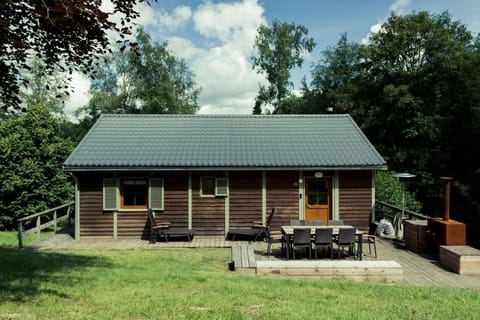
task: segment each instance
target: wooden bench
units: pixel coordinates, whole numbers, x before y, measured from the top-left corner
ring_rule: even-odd
[[[343,260],[339,261],[331,260],[311,260],[305,261],[257,261],[256,266],[256,275],[280,275],[298,277],[321,279],[341,279],[359,281],[377,282],[386,283],[394,283],[403,281],[403,270],[400,264],[395,261],[349,261]]]
[[[439,256],[440,264],[455,272],[459,274],[466,275],[480,275],[480,250],[473,248],[469,246],[440,246],[439,251]]]
[[[243,245],[239,246],[232,246],[232,261],[230,264],[230,269],[242,272],[255,274],[256,262],[254,251],[252,246],[248,245]]]

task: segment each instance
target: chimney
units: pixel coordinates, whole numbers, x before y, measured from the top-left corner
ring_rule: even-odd
[[[450,197],[451,181],[454,179],[451,177],[441,177],[440,179],[444,181],[444,213],[443,220],[447,222],[450,218]]]

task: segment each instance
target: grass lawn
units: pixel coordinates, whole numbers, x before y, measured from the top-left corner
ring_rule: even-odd
[[[399,285],[364,284],[345,281],[329,281],[288,279],[280,277],[257,277],[228,271],[227,264],[231,258],[229,249],[98,250],[94,251],[41,251],[19,250],[0,234],[0,319],[18,318],[25,319],[222,319],[455,319],[478,319],[480,314],[480,290],[437,288],[423,288]]]

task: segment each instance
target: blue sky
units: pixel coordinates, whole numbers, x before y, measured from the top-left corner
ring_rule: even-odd
[[[454,20],[459,20],[476,35],[480,30],[480,0],[474,0],[340,0],[335,1],[311,0],[232,0],[226,1],[212,0],[208,1],[202,0],[183,1],[179,0],[159,0],[151,6],[143,5],[137,8],[142,14],[137,23],[142,24],[151,35],[154,41],[168,41],[169,47],[174,54],[184,59],[195,74],[197,85],[203,88],[199,99],[200,109],[199,113],[223,113],[238,114],[251,113],[259,83],[265,83],[265,78],[252,70],[250,60],[257,28],[261,23],[270,25],[274,19],[305,26],[318,45],[310,55],[306,55],[303,67],[292,71],[292,81],[298,90],[302,76],[309,77],[312,64],[319,61],[321,52],[329,46],[335,45],[342,33],[347,33],[349,40],[355,42],[365,41],[371,31],[376,30],[392,11],[402,14],[425,10],[439,14],[448,9]],[[77,78],[77,89],[69,108],[77,107],[85,101],[86,80]]]

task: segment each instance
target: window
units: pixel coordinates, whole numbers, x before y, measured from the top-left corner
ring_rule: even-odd
[[[202,177],[201,179],[200,177],[201,191],[201,195],[204,196],[215,196],[215,178],[213,177]]]
[[[200,189],[201,196],[211,197],[220,196],[228,196],[228,179],[226,178],[203,177],[202,177],[200,179],[201,191]]]
[[[148,197],[148,180],[144,179],[127,179],[121,180],[120,197],[120,207],[124,209],[147,209]]]
[[[103,181],[103,211],[128,210],[145,210],[149,208],[157,210],[163,210],[163,200],[164,196],[163,179],[159,178],[141,179],[143,178],[132,178],[122,179],[108,178]]]

